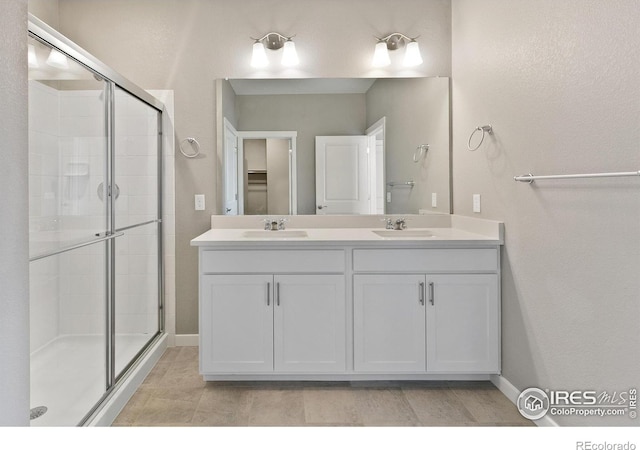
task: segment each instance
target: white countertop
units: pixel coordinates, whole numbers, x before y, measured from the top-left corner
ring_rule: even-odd
[[[384,238],[373,231],[385,231],[384,228],[287,228],[285,232],[273,231],[262,231],[255,228],[229,228],[211,229],[191,241],[191,246],[203,246],[218,245],[230,243],[258,244],[293,243],[299,244],[306,243],[386,243],[418,243],[422,244],[437,243],[441,246],[447,242],[451,243],[475,245],[501,245],[503,242],[500,234],[491,236],[471,232],[457,228],[447,228],[432,227],[428,228],[409,228],[405,230],[394,231]],[[247,237],[247,234],[256,234],[255,231],[264,236],[256,237]],[[431,236],[415,236],[423,231]],[[294,236],[298,232],[304,232],[307,236]]]

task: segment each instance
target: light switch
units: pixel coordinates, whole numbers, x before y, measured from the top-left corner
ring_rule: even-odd
[[[438,207],[437,206],[437,193],[432,193],[431,200],[431,206],[434,208]]]
[[[386,199],[387,203],[390,203],[391,201],[391,192],[387,192]]]
[[[195,210],[205,210],[205,195],[203,194],[196,194],[195,197]]]
[[[473,212],[478,213],[482,212],[481,211],[481,195],[479,194],[473,194]]]

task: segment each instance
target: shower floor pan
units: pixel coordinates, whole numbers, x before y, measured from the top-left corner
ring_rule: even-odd
[[[43,406],[47,408],[46,413],[30,421],[31,426],[76,426],[101,398],[105,390],[105,346],[104,337],[89,335],[69,335],[59,337],[32,354],[31,359],[31,408]],[[131,335],[118,335],[115,340],[116,356],[116,373],[119,373],[122,369],[151,338],[149,334],[133,334]]]

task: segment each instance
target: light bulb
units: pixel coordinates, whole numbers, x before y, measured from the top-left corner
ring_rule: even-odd
[[[36,54],[34,45],[30,44],[28,44],[28,67],[31,68],[35,68],[39,67]]]
[[[376,44],[372,64],[375,67],[384,67],[390,65],[391,61],[390,62],[389,54],[387,48],[386,42],[380,41]]]
[[[47,59],[47,64],[54,67],[61,69],[67,69],[69,68],[67,56],[63,54],[55,49],[51,49],[50,53]]]
[[[299,61],[294,42],[288,39],[284,44],[283,54],[281,64],[285,66],[289,67],[298,65]]]
[[[259,68],[265,67],[268,65],[268,61],[266,53],[264,46],[262,42],[257,41],[253,45],[251,64],[252,67]]]
[[[423,60],[421,56],[419,46],[416,41],[410,41],[406,47],[403,65],[407,67],[412,67],[417,66],[423,63]]]

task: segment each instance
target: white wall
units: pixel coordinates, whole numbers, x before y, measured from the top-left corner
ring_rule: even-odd
[[[0,198],[0,268],[0,398],[0,426],[24,426],[29,424],[29,303],[28,270],[28,213],[25,207],[28,203],[28,149],[27,58],[26,35],[27,5],[26,0],[15,0],[3,4],[0,16],[0,79],[0,135],[2,139],[0,150],[3,160],[0,166],[0,191],[4,193]]]
[[[453,153],[454,209],[455,213],[505,221],[506,243],[503,255],[503,375],[518,388],[625,390],[640,385],[640,201],[640,178],[535,182],[534,186],[513,182],[514,175],[631,171],[640,169],[640,32],[640,9],[636,0],[621,0],[614,3],[591,0],[484,0],[454,0],[452,4],[453,84]],[[555,418],[561,425],[639,425],[628,418],[581,418],[570,416]],[[466,151],[467,140],[474,127],[490,123],[496,132],[475,152]],[[482,214],[472,214],[472,193],[482,194]]]

